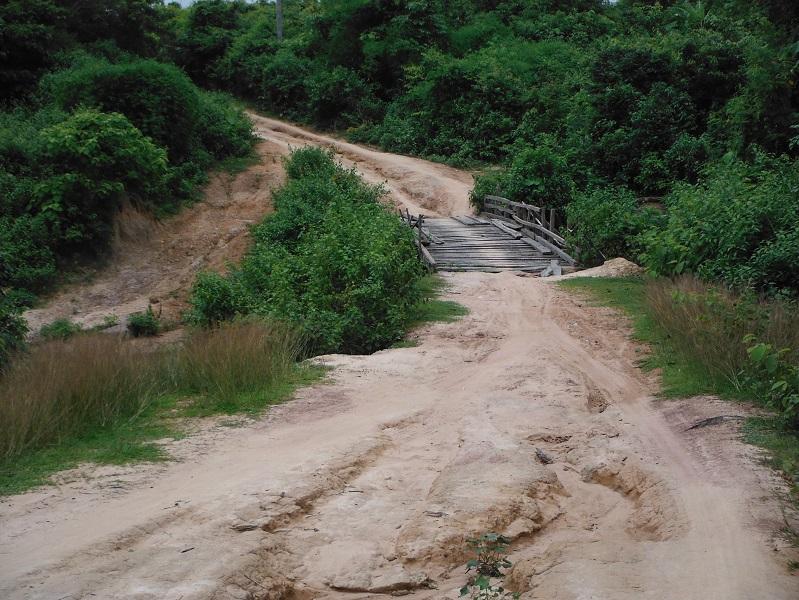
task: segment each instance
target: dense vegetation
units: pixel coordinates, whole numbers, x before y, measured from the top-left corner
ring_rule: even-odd
[[[272,4],[201,0],[193,4],[176,27],[174,57],[199,84],[232,92],[277,115],[345,132],[350,138],[392,150],[481,168],[472,197],[478,207],[487,192],[557,209],[567,221],[565,236],[583,263],[590,265],[618,255],[641,262],[654,275],[673,277],[691,273],[735,291],[734,301],[712,287],[672,296],[669,310],[678,316],[688,305],[726,314],[710,320],[736,358],[735,367],[756,382],[746,388],[752,396],[785,396],[774,404],[791,424],[798,412],[796,346],[783,351],[745,311],[766,314],[797,309],[790,299],[799,295],[799,130],[799,4],[782,0],[471,0],[416,2],[408,0],[286,1],[286,40],[276,40]],[[757,296],[780,299],[762,307]],[[762,368],[754,373],[747,349]],[[670,324],[688,322],[683,314]]]
[[[421,296],[419,283],[423,274],[410,230],[378,202],[384,192],[381,187],[365,184],[355,172],[343,169],[325,150],[309,147],[294,151],[286,163],[288,182],[274,197],[276,211],[253,230],[254,245],[241,264],[226,277],[209,272],[198,279],[192,299],[194,319],[200,324],[211,325],[240,315],[257,314],[290,322],[301,329],[313,352],[344,352],[365,353],[384,348],[401,338]]]
[[[0,108],[0,200],[0,359],[1,367],[8,352],[17,347],[25,329],[15,314],[54,282],[60,269],[78,260],[102,257],[112,240],[116,213],[130,203],[159,215],[174,211],[183,203],[192,199],[208,168],[219,160],[249,154],[252,142],[249,121],[230,99],[218,93],[202,91],[178,67],[157,60],[169,35],[167,26],[174,10],[152,0],[115,0],[111,2],[77,2],[70,0],[13,0],[0,6]]]
[[[476,180],[475,203],[487,192],[562,209],[570,223],[569,238],[585,263],[620,254],[642,261],[657,274],[678,274],[688,270],[735,285],[750,285],[765,291],[797,292],[799,253],[795,227],[788,225],[797,204],[783,200],[795,179],[799,98],[796,39],[799,8],[782,0],[621,0],[611,3],[600,0],[473,0],[414,2],[407,0],[287,1],[287,38],[280,43],[274,35],[273,5],[217,0],[200,0],[190,7],[176,28],[174,57],[196,81],[246,97],[267,111],[322,127],[346,130],[351,137],[395,151],[462,163],[486,162],[502,166],[488,169]],[[668,214],[638,214],[643,198]],[[719,229],[730,231],[730,241],[718,241]],[[765,200],[774,191],[781,200]]]

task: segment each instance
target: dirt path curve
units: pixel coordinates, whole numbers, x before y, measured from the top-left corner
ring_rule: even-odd
[[[108,264],[94,272],[89,281],[65,285],[39,308],[25,312],[32,333],[38,332],[41,326],[58,318],[68,318],[87,327],[98,325],[108,316],[117,316],[121,330],[128,314],[145,310],[151,302],[166,320],[177,320],[185,310],[189,291],[199,270],[223,270],[228,262],[237,262],[248,247],[248,227],[262,218],[271,208],[271,191],[285,181],[281,159],[290,149],[310,144],[334,148],[344,165],[356,167],[368,181],[384,184],[389,191],[389,200],[395,205],[432,215],[469,214],[468,197],[472,184],[471,174],[442,165],[409,157],[389,154],[361,147],[250,113],[257,134],[262,140],[257,147],[260,162],[234,177],[224,173],[213,175],[201,201],[176,216],[157,223],[132,209],[126,209],[119,220],[116,248]]]
[[[411,157],[382,152],[309,131],[277,120],[249,113],[258,136],[273,143],[282,145],[285,151],[305,145],[323,146],[334,150],[346,165],[356,168],[368,182],[385,184],[390,197],[397,206],[406,207],[413,213],[422,213],[432,216],[466,215],[472,212],[468,199],[473,185],[472,176],[466,172],[443,165]]]
[[[418,347],[383,351],[370,356],[328,356],[321,360],[336,367],[329,382],[303,390],[296,399],[271,411],[267,418],[237,429],[218,426],[176,444],[183,462],[95,472],[87,479],[65,479],[61,486],[5,500],[0,506],[0,597],[11,599],[87,598],[153,600],[235,599],[364,599],[409,594],[419,599],[454,598],[463,582],[464,537],[494,529],[511,536],[514,567],[506,580],[527,599],[794,600],[799,592],[799,581],[787,573],[788,552],[771,533],[780,528],[780,515],[771,491],[779,483],[758,465],[730,425],[685,432],[693,420],[735,409],[708,401],[656,403],[651,399],[652,382],[633,366],[641,354],[611,311],[588,306],[543,280],[504,274],[466,273],[450,276],[451,296],[469,307],[472,313],[458,323],[429,326],[419,334]],[[536,460],[536,449],[551,457],[551,465]]]

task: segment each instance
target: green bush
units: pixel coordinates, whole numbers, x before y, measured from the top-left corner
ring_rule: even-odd
[[[43,159],[52,167],[52,174],[41,182],[38,191],[40,211],[51,233],[67,245],[80,246],[97,241],[106,242],[111,234],[113,217],[125,197],[153,207],[166,198],[169,169],[165,153],[156,146],[120,114],[108,114],[82,108],[62,123],[47,128],[41,133],[45,146]]]
[[[646,235],[643,262],[655,274],[670,275],[692,272],[709,279],[719,279],[731,285],[773,292],[782,291],[795,294],[799,289],[799,237],[797,233],[796,216],[799,212],[799,164],[786,158],[772,159],[762,155],[751,165],[728,158],[708,171],[705,181],[697,185],[681,185],[667,198],[668,218],[663,230],[654,230]]]
[[[146,311],[133,313],[127,318],[127,331],[134,337],[145,337],[154,336],[158,334],[161,328],[160,322],[158,318],[154,313],[150,305]]]
[[[57,339],[65,340],[84,330],[82,326],[73,322],[66,318],[61,318],[42,326],[39,331],[39,334],[42,338],[50,340]]]
[[[778,413],[782,421],[790,428],[799,429],[799,365],[789,359],[796,354],[789,348],[777,349],[771,344],[760,342],[756,344],[756,336],[750,335],[745,338],[745,343],[749,344],[748,353],[751,363],[750,370],[750,384],[755,392],[765,401],[767,405]]]
[[[221,322],[233,319],[236,315],[246,313],[246,307],[243,301],[245,294],[241,290],[236,290],[232,278],[227,278],[215,272],[205,272],[199,274],[193,286],[190,299],[191,309],[188,320],[205,327],[214,326]]]
[[[179,163],[191,157],[199,135],[198,125],[200,110],[199,92],[189,78],[176,67],[152,60],[138,60],[117,64],[94,59],[44,78],[42,86],[44,92],[66,111],[82,105],[103,111],[123,113],[144,135],[151,137],[155,143],[168,150],[170,161]]]
[[[640,236],[658,221],[656,213],[640,207],[633,193],[627,189],[616,187],[605,187],[578,194],[572,203],[567,206],[566,211],[568,222],[567,242],[575,251],[579,260],[587,265],[598,264],[610,258],[623,257],[637,261],[640,250]]]
[[[5,368],[11,354],[23,347],[25,336],[28,330],[25,320],[21,317],[19,308],[12,302],[0,290],[0,373]]]
[[[575,189],[569,157],[558,150],[555,140],[544,135],[539,137],[535,146],[524,146],[518,149],[505,169],[491,171],[477,177],[471,199],[479,208],[485,195],[498,195],[514,200],[548,208],[563,208],[570,202]]]
[[[241,110],[233,106],[230,100],[221,95],[202,93],[184,73],[174,66],[152,60],[134,60],[115,64],[95,59],[77,63],[72,67],[49,76],[42,81],[42,92],[52,97],[57,104],[67,110],[80,106],[90,106],[103,111],[122,113],[145,135],[167,150],[170,162],[175,165],[192,162],[197,169],[207,168],[211,160],[246,154],[252,146],[251,126]]]
[[[364,184],[356,174],[337,165],[329,153],[313,147],[294,151],[287,163],[288,184],[275,195],[276,212],[253,230],[255,244],[240,266],[225,278],[210,273],[198,278],[192,300],[194,322],[210,324],[237,314],[254,313],[286,321],[298,327],[315,352],[371,352],[389,345],[403,334],[412,310],[419,298],[418,282],[422,274],[410,230],[380,204],[381,188]]]

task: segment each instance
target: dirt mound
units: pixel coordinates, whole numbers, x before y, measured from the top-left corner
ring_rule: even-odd
[[[629,260],[622,258],[615,258],[606,261],[600,266],[582,270],[571,273],[558,277],[549,278],[550,280],[565,279],[579,277],[625,277],[639,275],[645,271],[642,268]]]

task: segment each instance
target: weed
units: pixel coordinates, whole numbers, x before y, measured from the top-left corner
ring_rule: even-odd
[[[14,360],[0,382],[0,455],[4,459],[17,456],[27,451],[56,444],[98,428],[102,429],[122,420],[136,417],[160,392],[157,355],[144,354],[115,336],[85,334],[65,340],[52,340],[32,347],[29,353]]]
[[[127,331],[134,337],[154,336],[158,334],[161,328],[159,319],[154,313],[151,306],[148,306],[147,310],[143,312],[132,313],[128,318],[127,323]]]
[[[195,332],[182,344],[153,350],[119,336],[89,332],[66,340],[53,340],[33,345],[28,353],[16,356],[0,381],[0,494],[15,493],[45,482],[49,474],[87,461],[118,464],[135,461],[165,459],[163,451],[153,440],[178,435],[174,421],[182,417],[241,412],[254,413],[289,396],[298,386],[316,381],[325,370],[294,363],[303,348],[299,336],[286,326],[255,321],[229,323],[216,329]]]
[[[467,596],[472,599],[479,600],[519,598],[520,594],[505,591],[503,587],[495,584],[492,580],[504,577],[504,569],[510,568],[512,564],[507,558],[509,540],[500,534],[488,533],[476,538],[467,540],[468,545],[475,552],[475,557],[467,562],[467,573],[473,569],[477,573],[467,584],[460,589],[460,597]]]
[[[504,537],[495,533],[488,533],[476,538],[467,540],[468,545],[474,550],[476,557],[467,563],[467,571],[474,569],[480,575],[484,575],[490,577],[499,577],[503,576],[502,569],[508,568],[513,565],[506,559],[509,541]]]
[[[413,308],[409,316],[410,328],[428,322],[453,322],[468,314],[468,309],[457,302],[439,299],[438,296],[446,290],[446,281],[439,276],[433,275],[426,275],[417,284],[420,299]]]
[[[64,340],[69,338],[83,330],[82,326],[65,318],[57,319],[50,323],[44,325],[40,328],[39,335],[43,338],[49,340],[54,340],[59,339]]]
[[[91,329],[93,331],[101,331],[112,328],[119,324],[119,317],[115,315],[106,315],[101,323],[93,326]]]
[[[174,389],[196,396],[191,410],[198,415],[221,411],[225,413],[256,410],[269,403],[268,398],[274,387],[282,382],[291,379],[297,368],[296,361],[302,350],[302,340],[293,328],[277,323],[268,323],[252,319],[227,322],[211,330],[198,330],[192,333],[181,348],[173,354],[171,369]]]

